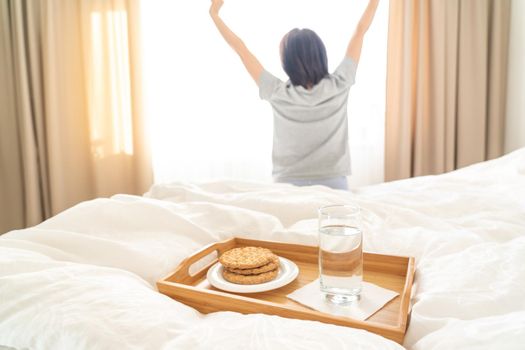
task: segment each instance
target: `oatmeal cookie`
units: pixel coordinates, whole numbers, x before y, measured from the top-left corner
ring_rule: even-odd
[[[224,267],[234,269],[252,269],[260,267],[270,263],[274,259],[275,255],[268,249],[259,247],[244,247],[240,248],[234,248],[224,253],[219,257],[219,261]]]
[[[278,269],[277,269],[259,274],[253,275],[242,275],[234,273],[224,269],[223,272],[223,276],[227,281],[238,284],[245,284],[243,285],[252,284],[258,284],[267,282],[272,280],[276,278],[278,274]]]

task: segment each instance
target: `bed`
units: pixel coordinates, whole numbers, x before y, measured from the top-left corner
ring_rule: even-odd
[[[350,192],[337,191],[319,186],[300,188],[284,184],[267,184],[227,181],[199,184],[175,183],[154,185],[144,196],[117,195],[81,203],[34,227],[6,233],[0,237],[0,348],[31,349],[400,349],[523,349],[525,345],[525,148],[499,158],[442,175],[422,177],[360,188]],[[416,257],[417,268],[410,323],[403,346],[366,331],[319,323],[258,314],[246,315],[226,311],[204,315],[157,292],[154,282],[174,269],[182,259],[207,244],[234,236],[316,245],[316,209],[323,204],[357,202],[363,209],[365,238],[364,247],[367,251]]]

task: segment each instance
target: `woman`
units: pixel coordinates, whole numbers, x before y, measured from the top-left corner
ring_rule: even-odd
[[[349,43],[345,57],[333,74],[328,74],[326,48],[316,33],[308,29],[294,29],[285,35],[280,46],[282,66],[291,80],[283,82],[265,70],[259,61],[248,49],[240,38],[232,32],[219,16],[219,12],[223,4],[223,0],[212,0],[210,14],[221,35],[240,57],[245,67],[259,87],[259,93],[261,98],[270,102],[274,111],[273,162],[273,174],[275,181],[291,183],[299,186],[320,184],[336,189],[348,189],[346,176],[350,174],[350,157],[348,143],[347,105],[349,90],[354,81],[364,37],[372,21],[378,4],[378,0],[370,0]]]

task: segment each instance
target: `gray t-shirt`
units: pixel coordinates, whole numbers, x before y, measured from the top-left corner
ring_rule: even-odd
[[[322,79],[319,83],[309,90],[299,86],[294,86],[289,82],[283,82],[265,70],[261,75],[259,85],[259,94],[262,99],[269,101],[272,106],[274,115],[273,148],[272,158],[273,162],[273,175],[276,180],[301,179],[319,179],[350,175],[350,158],[348,140],[347,102],[350,87],[355,83],[356,63],[350,58],[346,57],[333,73]]]

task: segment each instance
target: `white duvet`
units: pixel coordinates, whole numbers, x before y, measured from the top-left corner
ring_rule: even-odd
[[[525,349],[525,148],[499,159],[479,164],[445,175],[417,178],[358,189],[350,193],[319,187],[299,188],[288,185],[228,182],[156,185],[143,197],[122,195],[82,203],[32,228],[7,233],[0,238],[0,347],[26,349],[401,349],[400,345],[369,332],[314,322],[294,320],[258,314],[248,315],[226,312],[204,315],[155,291],[155,281],[173,270],[183,258],[206,244],[233,236],[316,244],[316,209],[323,204],[356,202],[362,207],[365,219],[365,249],[372,252],[416,256],[417,268],[411,320],[404,346],[410,349]]]

